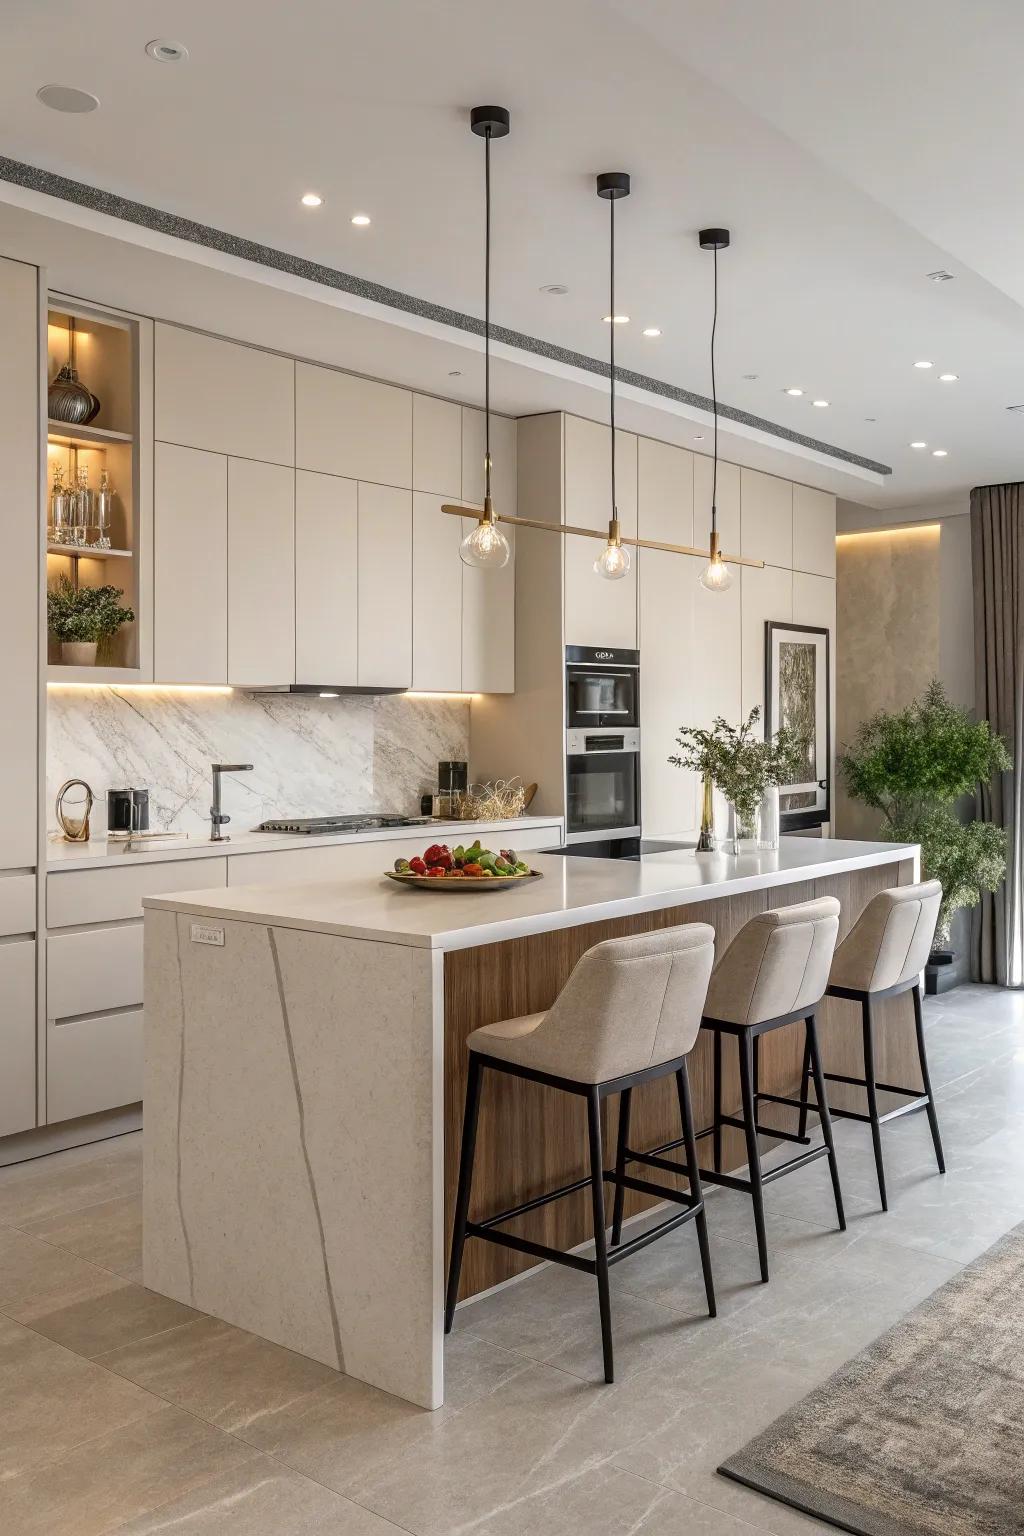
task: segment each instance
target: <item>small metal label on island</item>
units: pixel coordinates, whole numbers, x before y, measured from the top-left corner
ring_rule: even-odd
[[[195,943],[223,947],[225,943],[225,932],[223,927],[199,922],[192,922],[190,930],[191,941]]]

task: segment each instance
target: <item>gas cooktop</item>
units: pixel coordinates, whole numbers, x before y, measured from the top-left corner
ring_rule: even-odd
[[[410,827],[429,824],[430,817],[367,813],[306,818],[274,819],[262,822],[256,830],[262,832],[312,835],[324,835],[392,828]]]

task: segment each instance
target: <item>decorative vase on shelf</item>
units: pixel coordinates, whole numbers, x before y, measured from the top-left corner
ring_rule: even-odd
[[[695,852],[714,852],[717,846],[714,825],[714,786],[710,775],[705,773],[703,779],[701,823],[699,836]]]
[[[61,645],[61,659],[63,664],[81,666],[95,666],[98,642],[70,641],[63,641]]]
[[[68,335],[68,359],[58,372],[48,389],[48,414],[50,419],[70,424],[84,424],[93,420],[99,412],[101,401],[79,380],[76,363],[76,333],[74,318],[69,320]]]
[[[723,851],[734,856],[748,850],[756,843],[758,835],[757,824],[757,811],[752,816],[741,811],[734,802],[729,801],[727,833]]]
[[[762,796],[758,817],[757,847],[761,850],[777,850],[779,846],[780,824],[780,809],[779,790],[777,786],[767,786]]]

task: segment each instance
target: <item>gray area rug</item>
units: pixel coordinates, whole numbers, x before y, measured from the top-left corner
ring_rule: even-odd
[[[720,1467],[720,1473],[859,1536],[1024,1536],[1024,1223],[1009,1234]]]

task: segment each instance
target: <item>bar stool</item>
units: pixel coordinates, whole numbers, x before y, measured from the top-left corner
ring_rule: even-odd
[[[614,1380],[608,1267],[691,1219],[696,1223],[709,1314],[714,1317],[716,1309],[703,1200],[698,1173],[693,1172],[687,1193],[603,1168],[601,1102],[618,1092],[626,1103],[633,1086],[670,1074],[676,1077],[682,1132],[690,1166],[696,1171],[696,1153],[686,1059],[697,1035],[714,956],[714,930],[707,924],[696,923],[597,944],[582,956],[550,1010],[481,1027],[468,1036],[469,1068],[457,1198],[445,1313],[445,1333],[452,1329],[466,1238],[473,1237],[594,1275],[597,1279],[605,1381]],[[468,1220],[482,1080],[485,1070],[507,1073],[587,1099],[590,1170],[588,1176],[482,1220]],[[500,1230],[501,1224],[587,1186],[591,1189],[595,1258],[585,1258]],[[654,1227],[621,1243],[621,1203],[618,1192],[626,1187],[684,1207]],[[607,1246],[604,1181],[617,1185],[617,1227],[612,1252]]]
[[[746,923],[726,950],[711,977],[701,1028],[714,1032],[713,1078],[714,1116],[712,1124],[698,1133],[697,1140],[712,1135],[714,1170],[698,1167],[688,1148],[686,1166],[666,1160],[662,1154],[684,1144],[679,1138],[645,1154],[619,1148],[625,1164],[635,1161],[666,1170],[685,1172],[696,1167],[699,1179],[752,1195],[761,1279],[768,1281],[767,1246],[763,1200],[763,1186],[823,1156],[828,1156],[840,1231],[846,1224],[816,1032],[815,1011],[824,992],[836,943],[840,906],[836,899],[828,897],[761,913]],[[764,1034],[801,1019],[805,1024],[806,1046],[818,1089],[818,1111],[825,1143],[761,1173],[758,1134],[809,1145],[804,1128],[799,1135],[759,1125],[756,1113],[761,1102],[786,1104],[799,1108],[805,1096],[794,1099],[759,1091],[759,1040]],[[722,1037],[727,1033],[737,1038],[743,1118],[726,1115],[722,1109]],[[744,1130],[748,1163],[748,1178],[722,1172],[722,1128],[726,1126]]]
[[[920,975],[930,952],[942,897],[941,883],[932,881],[884,890],[872,898],[843,942],[835,950],[826,995],[861,1003],[865,1076],[861,1078],[825,1072],[825,1080],[866,1088],[868,1114],[842,1109],[832,1109],[833,1116],[870,1123],[881,1207],[888,1210],[880,1128],[886,1122],[922,1108],[926,1109],[939,1172],[946,1172],[924,1041]],[[912,992],[918,1051],[923,1091],[876,1082],[873,1002],[908,992]],[[877,1104],[877,1090],[907,1098],[911,1101],[879,1116]],[[809,1061],[805,1053],[801,1084],[801,1131],[806,1123]]]

